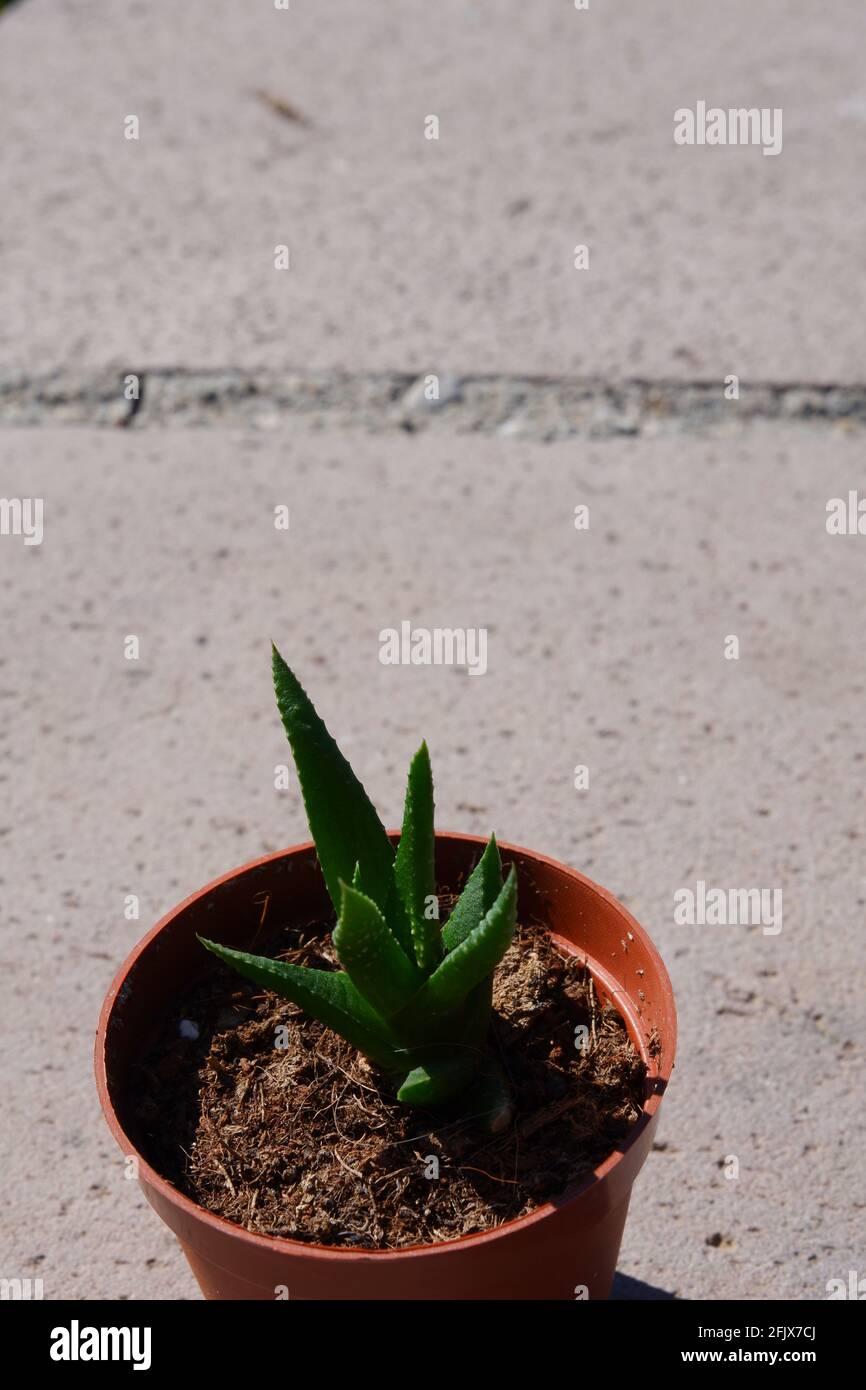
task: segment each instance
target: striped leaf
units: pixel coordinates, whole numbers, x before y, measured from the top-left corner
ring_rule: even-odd
[[[319,1021],[339,1034],[371,1060],[390,1071],[405,1064],[399,1042],[392,1037],[386,1023],[360,994],[346,974],[304,967],[239,951],[199,937],[203,946],[246,978],[293,1002]]]

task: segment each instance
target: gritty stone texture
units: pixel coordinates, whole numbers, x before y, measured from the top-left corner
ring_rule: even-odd
[[[427,399],[427,375],[408,384],[406,374],[282,374],[235,371],[143,371],[136,374],[137,392],[128,399],[130,378],[117,371],[57,371],[41,378],[10,372],[0,375],[0,425],[93,424],[167,428],[242,426],[268,430],[300,418],[312,428],[417,431],[431,429],[443,434],[490,433],[539,440],[693,431],[717,424],[733,431],[746,422],[780,419],[805,423],[833,421],[851,427],[866,424],[866,386],[808,387],[750,383],[732,398],[716,383],[634,381],[612,384],[597,380],[439,375],[439,397]]]
[[[863,61],[866,15],[862,0],[835,0],[831,11],[808,0],[619,0],[580,12],[566,0],[498,0],[495,5],[419,0],[372,7],[353,0],[294,0],[289,11],[231,0],[154,0],[143,6],[105,0],[27,0],[3,13],[0,49],[4,174],[1,226],[0,363],[40,374],[66,364],[366,372],[448,370],[685,380],[862,381],[864,346]],[[679,147],[673,141],[674,111],[697,103],[783,109],[783,150],[766,158],[758,147]],[[290,270],[274,270],[275,246],[289,246]],[[573,269],[577,244],[589,246],[589,270]],[[140,139],[124,139],[126,116],[138,116]],[[440,139],[423,138],[429,114],[440,119]]]
[[[862,639],[863,537],[828,537],[825,502],[862,482],[862,440],[838,426],[756,425],[742,433],[531,443],[518,439],[314,432],[295,422],[289,430],[6,430],[5,493],[44,497],[45,537],[39,548],[0,538],[5,615],[0,671],[2,766],[3,1050],[7,1061],[0,1200],[3,1276],[42,1276],[47,1298],[195,1298],[198,1292],[171,1237],[129,1181],[99,1113],[90,1068],[97,1011],[113,973],[138,936],[183,896],[236,864],[307,837],[298,786],[276,793],[272,771],[287,755],[270,688],[268,640],[273,637],[304,679],[389,823],[399,820],[407,761],[423,735],[433,751],[439,827],[498,834],[568,861],[617,893],[656,939],[672,975],[680,1014],[680,1051],[654,1151],[635,1189],[620,1262],[619,1295],[823,1299],[827,1280],[864,1267],[862,952],[866,654]],[[377,634],[407,618],[419,626],[487,626],[490,670],[478,679],[448,668],[382,667]],[[783,889],[784,929],[675,926],[673,892],[696,882]],[[124,921],[125,894],[140,895],[141,921]],[[123,660],[124,636],[140,637],[140,662]],[[290,505],[290,531],[274,530],[273,508]],[[573,529],[576,504],[590,505],[590,530]],[[740,661],[722,659],[726,635],[739,635]],[[590,791],[573,789],[577,763],[590,767]],[[736,1154],[741,1177],[728,1182],[719,1163]]]
[[[122,426],[131,422],[137,406],[132,400],[126,399],[125,374],[109,369],[84,370],[72,368],[59,370],[35,378],[19,370],[0,370],[0,425],[83,424]]]

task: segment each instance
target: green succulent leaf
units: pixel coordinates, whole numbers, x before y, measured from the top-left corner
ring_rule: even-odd
[[[474,988],[460,1006],[442,1019],[443,1030],[428,1027],[428,1042],[412,1049],[415,1064],[403,1079],[398,1090],[398,1099],[416,1104],[433,1105],[448,1099],[464,1090],[478,1073],[486,1069],[490,1060],[486,1048],[491,1011],[493,979],[491,974]],[[430,1033],[435,1033],[437,1040],[431,1039]],[[477,1114],[473,1106],[470,1113]]]
[[[339,920],[331,936],[340,962],[354,985],[366,1001],[385,1019],[404,1008],[423,982],[423,977],[414,962],[409,960],[374,901],[354,887],[343,883]]]
[[[351,881],[356,865],[360,865],[361,878],[369,895],[384,909],[391,889],[394,849],[368,796],[294,674],[274,646],[273,651],[273,673],[277,703],[296,766],[310,829],[329,893],[337,912],[340,908],[340,881]]]
[[[412,1003],[412,1010],[417,1019],[447,1011],[492,973],[511,943],[516,922],[517,882],[513,865],[491,909],[464,940],[448,954],[421,988]]]
[[[430,1057],[410,1070],[403,1080],[397,1092],[398,1100],[420,1106],[440,1104],[463,1091],[478,1070],[481,1054],[477,1049],[468,1049],[463,1052],[452,1053],[441,1057]]]
[[[288,999],[344,1038],[372,1061],[389,1070],[396,1070],[405,1065],[404,1051],[391,1035],[387,1024],[360,994],[347,974],[303,967],[286,962],[253,955],[198,937],[203,946],[246,978]]]
[[[432,772],[426,743],[422,743],[410,766],[408,777],[401,837],[394,862],[394,875],[400,897],[408,915],[411,929],[415,960],[425,974],[429,973],[442,957],[441,933],[437,919],[426,916],[430,900],[436,898],[434,858],[434,806]]]
[[[514,1099],[512,1090],[504,1071],[498,1060],[488,1053],[483,1056],[478,1068],[465,1093],[463,1108],[467,1116],[471,1116],[482,1124],[492,1134],[499,1134],[510,1125],[514,1116]]]
[[[477,926],[492,907],[502,888],[502,866],[495,835],[491,837],[479,861],[464,888],[442,931],[442,942],[446,952],[450,952],[460,945]]]
[[[384,915],[395,937],[398,941],[409,959],[413,962],[415,958],[413,937],[409,915],[401,897],[395,878],[393,876],[384,910]]]
[[[459,1041],[465,1046],[483,1047],[486,1042],[492,1009],[493,977],[492,972],[469,992],[463,1007],[463,1018]]]

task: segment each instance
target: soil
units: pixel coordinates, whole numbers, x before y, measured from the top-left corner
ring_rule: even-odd
[[[389,1094],[385,1078],[348,1044],[290,1003],[245,982],[216,960],[176,1005],[154,1049],[135,1071],[130,1118],[142,1151],[155,1168],[198,1204],[255,1232],[322,1244],[382,1249],[435,1242],[486,1230],[530,1211],[589,1174],[625,1137],[640,1115],[646,1092],[644,1067],[615,1008],[600,1005],[591,977],[577,957],[561,953],[542,930],[522,925],[496,974],[491,1039],[514,1088],[516,1120],[504,1133],[492,1135],[454,1106],[429,1113],[400,1104]],[[321,925],[283,930],[255,943],[255,951],[321,968],[336,968],[329,937]],[[581,1024],[589,1029],[589,1047],[578,1050],[574,1032]]]

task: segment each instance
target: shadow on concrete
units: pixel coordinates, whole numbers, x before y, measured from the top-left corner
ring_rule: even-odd
[[[673,1293],[618,1272],[615,1276],[610,1296],[611,1300],[652,1301],[673,1300],[678,1296]]]

